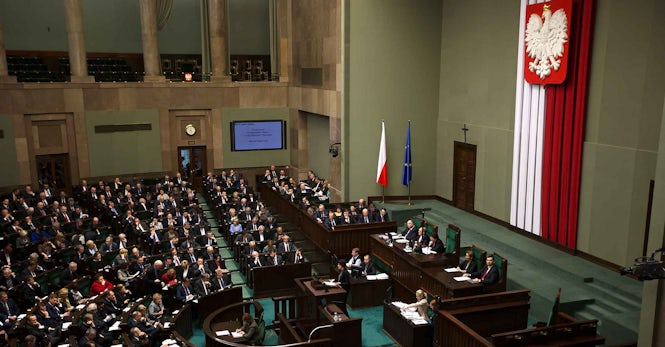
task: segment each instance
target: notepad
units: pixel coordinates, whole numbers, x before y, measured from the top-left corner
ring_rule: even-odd
[[[465,281],[469,281],[471,279],[470,277],[462,276],[456,276],[458,277],[453,277],[453,279],[459,282]]]
[[[461,272],[456,268],[448,268],[444,269],[446,272],[450,273]]]
[[[428,321],[424,319],[420,318],[412,320],[413,323],[417,325],[421,325],[428,324]]]
[[[234,338],[240,338],[244,336],[242,333],[232,332],[231,331],[231,336]]]
[[[230,335],[230,331],[228,330],[221,330],[223,331],[218,331],[216,332],[216,336],[228,336]]]

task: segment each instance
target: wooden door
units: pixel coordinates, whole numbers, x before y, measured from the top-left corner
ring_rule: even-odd
[[[48,155],[36,155],[37,174],[38,182],[40,187],[47,183],[55,194],[59,194],[60,191],[64,191],[69,195],[71,195],[71,187],[69,167],[69,154],[52,154]]]
[[[466,210],[474,210],[475,184],[476,158],[477,146],[470,144],[455,141],[454,146],[453,188],[453,204],[457,207]]]
[[[179,171],[184,179],[192,183],[192,188],[198,192],[202,192],[202,181],[203,177],[207,172],[206,146],[184,146],[182,147],[178,147],[178,155]]]

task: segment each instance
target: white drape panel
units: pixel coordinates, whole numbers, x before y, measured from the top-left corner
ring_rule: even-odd
[[[539,85],[528,84],[524,79],[524,45],[526,5],[543,2],[545,0],[522,0],[520,13],[518,55],[517,64],[514,139],[511,203],[511,211],[510,224],[540,236],[542,166],[542,153],[545,107],[545,88]]]

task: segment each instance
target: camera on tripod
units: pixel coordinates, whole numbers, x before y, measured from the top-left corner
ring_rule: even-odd
[[[646,256],[635,258],[635,264],[629,267],[622,268],[620,271],[620,275],[631,275],[642,281],[660,279],[665,279],[665,265],[662,260],[656,260],[656,254],[661,252],[661,259],[665,248],[660,248],[652,253],[650,257]]]

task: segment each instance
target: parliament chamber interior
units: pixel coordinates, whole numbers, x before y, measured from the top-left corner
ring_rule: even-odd
[[[665,59],[664,2],[657,0],[509,0],[492,2],[481,0],[58,0],[0,0],[0,345],[17,346],[480,346],[665,346],[664,268],[665,192],[665,71],[657,63]]]

